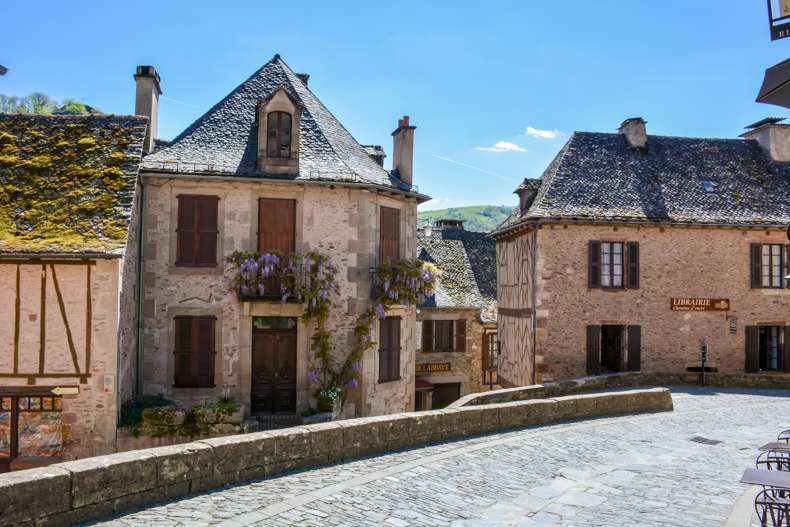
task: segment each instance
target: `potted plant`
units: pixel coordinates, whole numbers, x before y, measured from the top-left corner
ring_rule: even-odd
[[[326,413],[335,412],[335,405],[341,401],[341,390],[335,384],[331,387],[318,391],[316,396],[317,400],[317,408],[319,412]]]

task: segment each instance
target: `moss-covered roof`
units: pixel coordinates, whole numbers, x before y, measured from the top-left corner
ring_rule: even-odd
[[[61,116],[0,113],[0,253],[102,253],[120,250],[125,245],[147,121],[146,117],[102,115]]]

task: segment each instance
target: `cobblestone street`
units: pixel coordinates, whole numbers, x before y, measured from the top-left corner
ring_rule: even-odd
[[[599,419],[532,428],[425,447],[274,477],[193,496],[88,525],[161,527],[215,525],[234,527],[245,525],[274,526],[414,526],[493,527],[537,525],[589,526],[719,526],[725,523],[737,500],[750,488],[738,481],[744,469],[753,467],[759,445],[775,439],[778,432],[790,427],[790,391],[773,391],[673,388],[674,412]]]

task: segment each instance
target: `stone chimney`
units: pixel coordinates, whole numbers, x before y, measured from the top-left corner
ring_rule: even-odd
[[[397,177],[404,183],[410,187],[412,186],[413,166],[413,142],[415,126],[409,126],[409,116],[404,116],[403,120],[399,120],[398,127],[392,134],[394,142],[393,153],[393,171],[397,172]]]
[[[308,81],[310,77],[310,75],[309,74],[301,73],[296,73],[297,78],[306,86],[308,85]]]
[[[619,133],[624,135],[628,141],[630,148],[642,151],[647,152],[648,148],[648,140],[646,132],[646,122],[640,117],[635,118],[630,118],[624,121],[618,130]]]
[[[740,136],[746,139],[755,139],[771,158],[774,162],[786,162],[790,161],[790,125],[784,124],[778,124],[785,118],[767,118],[746,127],[749,130]]]
[[[440,219],[436,221],[435,226],[438,229],[449,229],[464,230],[463,223],[467,220],[451,219]]]
[[[160,77],[153,66],[137,66],[137,72],[134,76],[136,83],[136,92],[135,115],[140,116],[147,116],[149,121],[143,146],[143,153],[148,153],[153,151],[154,143],[157,133],[159,96],[162,92],[160,86]]]

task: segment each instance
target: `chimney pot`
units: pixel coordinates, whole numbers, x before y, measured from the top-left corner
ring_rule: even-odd
[[[297,73],[296,75],[302,82],[305,86],[307,86],[310,76],[309,74],[301,73]]]
[[[790,125],[784,124],[778,124],[784,119],[766,119],[749,126],[749,130],[740,136],[746,139],[755,139],[774,162],[786,162],[790,161]]]
[[[618,132],[624,135],[628,141],[630,148],[646,152],[648,149],[648,138],[646,132],[646,121],[640,117],[627,119],[623,122],[618,130]]]
[[[413,174],[413,145],[414,131],[416,127],[409,125],[409,117],[406,116],[398,121],[398,128],[392,133],[394,145],[393,150],[393,171],[396,171],[399,179],[410,187],[412,186]]]
[[[159,96],[162,92],[160,86],[160,77],[153,66],[138,66],[134,77],[136,81],[136,92],[135,115],[142,116],[147,116],[149,119],[143,146],[143,153],[148,153],[153,151],[153,145],[157,134],[158,116],[158,104]]]

